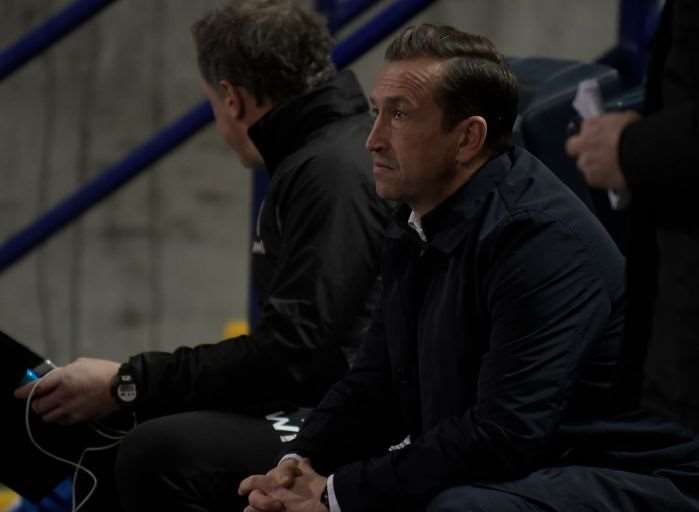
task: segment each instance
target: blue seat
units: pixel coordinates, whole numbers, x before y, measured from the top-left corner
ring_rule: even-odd
[[[572,121],[579,121],[579,117],[572,105],[579,82],[588,79],[597,79],[607,110],[640,109],[643,102],[643,89],[639,87],[624,92],[619,74],[615,69],[602,64],[534,57],[530,58],[509,58],[508,63],[520,84],[520,98],[519,113],[514,132],[516,142],[522,145],[541,160],[594,212],[622,251],[624,244],[625,221],[623,212],[611,210],[606,191],[591,189],[584,181],[574,161],[565,152],[565,142],[569,135],[569,127]]]
[[[577,169],[574,161],[566,155],[564,146],[568,135],[567,127],[576,114],[572,105],[579,82],[589,79],[595,79],[599,82],[602,95],[606,97],[618,94],[620,90],[620,81],[618,72],[611,67],[599,64],[559,59],[534,57],[532,58],[510,58],[507,62],[520,83],[520,96],[519,115],[515,127],[515,140],[526,148],[541,160],[586,204],[594,211],[595,207],[591,192]]]
[[[70,480],[65,480],[45,497],[35,504],[23,499],[17,507],[12,509],[12,512],[69,512],[72,508],[72,486]]]

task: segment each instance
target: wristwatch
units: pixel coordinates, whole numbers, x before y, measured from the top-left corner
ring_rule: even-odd
[[[116,404],[128,407],[132,406],[136,403],[138,396],[138,387],[130,366],[126,363],[120,367],[111,384],[111,395]]]

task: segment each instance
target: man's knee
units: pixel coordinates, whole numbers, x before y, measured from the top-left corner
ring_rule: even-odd
[[[123,440],[119,448],[116,464],[116,471],[117,477],[130,474],[143,475],[160,473],[160,468],[173,467],[176,459],[181,458],[178,454],[187,446],[186,439],[182,439],[179,430],[175,428],[168,417],[151,420],[137,426]]]
[[[524,499],[501,491],[471,486],[461,486],[448,489],[437,495],[428,506],[427,512],[522,512],[526,511],[531,512],[538,509],[532,508]]]

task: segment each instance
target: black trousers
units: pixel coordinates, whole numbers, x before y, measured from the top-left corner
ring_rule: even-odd
[[[154,510],[211,512],[224,511],[229,512],[242,511],[247,502],[236,494],[240,480],[250,475],[264,473],[273,467],[284,442],[292,440],[309,410],[297,409],[258,417],[223,412],[203,411],[177,414],[148,421],[135,428],[123,441],[118,451],[115,469],[116,485],[122,511],[127,512],[154,511]]]
[[[182,413],[150,420],[133,428],[118,447],[85,454],[81,465],[98,477],[97,487],[80,512],[196,511],[242,510],[246,501],[237,496],[238,483],[248,475],[267,472],[274,464],[284,442],[290,441],[300,427],[309,409],[288,409],[269,414],[256,416],[210,411]],[[66,464],[54,461],[38,452],[28,440],[23,419],[23,403],[13,399],[8,405],[17,409],[6,421],[6,432],[10,441],[4,453],[8,455],[0,466],[0,482],[11,487],[35,503],[50,494],[51,489],[63,480],[73,476],[73,469]],[[88,425],[65,428],[44,424],[37,418],[32,419],[34,434],[42,446],[68,460],[76,462],[85,448],[106,445],[112,442],[100,436]],[[94,483],[83,471],[77,475],[75,499],[77,505],[90,493]],[[127,428],[132,420],[128,418],[110,418],[113,428]]]
[[[116,482],[124,512],[141,512],[157,510],[211,512],[240,512],[247,502],[236,495],[239,482],[251,474],[267,472],[274,464],[279,450],[302,423],[308,411],[300,410],[291,414],[281,413],[269,419],[217,412],[198,412],[174,415],[150,421],[140,426],[129,435],[120,448],[116,468]],[[699,462],[644,474],[600,467],[570,465],[540,469],[519,480],[479,483],[451,488],[437,495],[427,507],[427,512],[634,512],[648,511],[699,512]]]
[[[299,429],[308,411],[301,409],[264,416],[255,416],[209,411],[183,413],[147,421],[131,431],[117,450],[88,454],[84,464],[100,478],[97,492],[81,511],[86,512],[134,512],[159,510],[182,511],[243,511],[246,501],[237,496],[239,481],[252,474],[263,473],[272,467],[281,448]],[[483,483],[454,487],[439,494],[427,508],[428,512],[606,512],[658,510],[683,512],[699,511],[699,462],[645,474],[634,473],[598,467],[568,466],[541,469],[519,480]],[[90,482],[83,476],[79,480],[77,497],[79,501],[86,495]]]
[[[505,482],[492,482],[454,487],[439,494],[429,505],[426,512],[640,512],[653,511],[694,512],[699,511],[699,464],[681,466],[669,471],[658,470],[653,476],[605,468],[581,466],[567,466],[548,468],[536,471],[521,479]]]

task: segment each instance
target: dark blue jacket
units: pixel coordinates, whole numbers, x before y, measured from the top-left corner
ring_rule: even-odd
[[[405,510],[420,506],[442,489],[473,481],[507,481],[551,465],[584,464],[647,470],[666,460],[663,451],[644,466],[642,454],[688,440],[663,438],[641,414],[616,415],[620,408],[613,390],[619,368],[624,312],[624,261],[613,242],[589,210],[542,164],[524,150],[516,148],[491,160],[466,185],[421,220],[428,240],[425,244],[405,223],[409,210],[400,211],[397,223],[388,229],[383,266],[383,307],[377,312],[354,369],[333,388],[306,422],[299,437],[287,451],[307,455],[322,474],[334,473],[334,486],[343,512],[362,510]],[[631,431],[644,433],[642,443],[619,442]],[[409,435],[412,443],[402,449],[386,450],[399,443]]]

